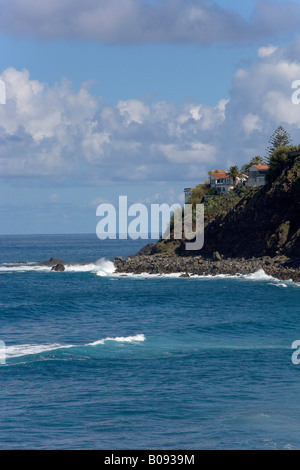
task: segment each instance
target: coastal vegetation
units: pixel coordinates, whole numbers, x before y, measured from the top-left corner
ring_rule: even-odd
[[[284,146],[276,148],[270,156],[268,163],[270,168],[267,174],[267,181],[272,184],[281,174],[285,170],[291,168],[296,161],[300,161],[300,156],[296,157],[293,157],[292,154],[300,151],[300,145],[296,146]]]

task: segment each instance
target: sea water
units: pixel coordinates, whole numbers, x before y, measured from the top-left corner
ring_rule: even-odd
[[[145,241],[117,240],[99,241],[95,235],[61,236],[0,236],[0,339],[5,345],[5,360],[0,366],[1,388],[0,449],[165,449],[190,450],[213,449],[300,449],[300,402],[299,398],[300,366],[292,362],[292,343],[300,338],[299,315],[300,285],[291,281],[280,281],[266,275],[263,271],[250,275],[180,278],[179,275],[119,275],[114,272],[113,258],[117,256],[126,257],[145,245]],[[67,263],[65,272],[54,272],[48,267],[35,265],[52,257],[62,258]]]

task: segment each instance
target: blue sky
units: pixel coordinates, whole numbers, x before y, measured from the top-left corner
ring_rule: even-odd
[[[264,155],[270,135],[281,124],[292,134],[295,145],[300,143],[300,108],[291,103],[291,83],[300,79],[300,1],[172,0],[49,0],[45,3],[34,0],[0,0],[0,79],[6,83],[7,100],[5,105],[0,105],[0,234],[57,233],[94,233],[97,227],[96,208],[101,201],[117,204],[119,195],[127,195],[130,203],[174,203],[183,201],[183,189],[201,183],[210,169],[226,169],[233,164],[242,165],[256,155]]]

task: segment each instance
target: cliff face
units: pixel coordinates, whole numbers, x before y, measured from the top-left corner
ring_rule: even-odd
[[[264,186],[252,196],[246,196],[231,210],[223,217],[214,220],[205,227],[205,244],[202,252],[218,251],[231,256],[273,256],[281,254],[293,257],[300,257],[300,162],[296,162],[290,170],[286,170],[271,186]]]
[[[183,255],[210,255],[216,251],[226,256],[235,257],[254,257],[284,255],[290,257],[300,258],[300,162],[296,162],[290,170],[285,170],[277,180],[271,185],[265,185],[253,193],[248,194],[224,214],[217,216],[212,220],[206,223],[204,248],[199,252],[185,252],[185,241],[161,241],[152,248],[152,254],[159,253]]]

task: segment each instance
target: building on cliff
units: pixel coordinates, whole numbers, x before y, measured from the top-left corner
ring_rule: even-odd
[[[265,184],[266,182],[266,175],[269,169],[269,165],[262,165],[258,164],[256,165],[252,165],[249,169],[249,177],[246,183],[246,186],[250,187],[257,186],[261,186]]]
[[[191,194],[191,188],[185,188],[184,190],[185,200],[185,204],[188,204],[189,202],[189,201]]]
[[[227,195],[230,191],[244,186],[248,187],[261,186],[266,183],[266,175],[269,169],[268,165],[257,164],[250,167],[247,174],[239,173],[234,182],[234,180],[229,171],[225,170],[213,170],[209,172],[209,176],[205,180],[205,184],[211,188],[215,190],[215,195]],[[188,203],[192,192],[192,188],[184,188],[185,201],[186,205]],[[208,200],[210,198],[215,197],[214,195],[209,195],[205,196],[205,200]],[[295,152],[295,156],[300,155],[300,154]]]
[[[247,176],[243,174],[239,174],[235,179],[231,176],[230,172],[225,170],[214,170],[209,172],[209,178],[208,182],[211,188],[215,189],[217,195],[228,195],[229,191],[230,191],[238,187],[242,187],[247,181]]]
[[[210,172],[209,173],[209,181],[210,187],[216,191],[216,194],[221,195],[226,195],[228,194],[230,190],[234,189],[233,178],[231,177],[229,172],[224,170],[214,170]]]

